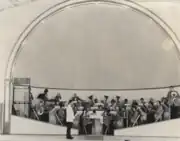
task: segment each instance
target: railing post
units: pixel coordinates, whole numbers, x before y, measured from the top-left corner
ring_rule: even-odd
[[[4,104],[2,103],[0,103],[0,134],[3,134],[4,125],[4,121],[3,118],[4,116],[3,113],[4,115],[3,110]]]

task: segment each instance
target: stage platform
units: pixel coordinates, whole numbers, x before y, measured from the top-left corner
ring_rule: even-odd
[[[92,140],[100,141],[104,140],[105,141],[127,141],[125,140],[130,141],[180,141],[180,138],[174,138],[152,137],[133,137],[111,136],[79,136],[74,136],[76,137],[72,140],[75,141],[80,141],[78,140],[84,141],[88,140],[89,141],[94,141]],[[45,135],[0,135],[0,141],[70,141],[66,139],[65,136],[61,136],[55,135],[52,136],[48,135],[49,136]]]

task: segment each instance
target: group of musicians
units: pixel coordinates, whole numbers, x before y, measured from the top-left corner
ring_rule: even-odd
[[[67,125],[68,129],[67,131],[69,134],[71,126],[79,129],[79,134],[92,134],[92,129],[94,125],[93,120],[89,117],[93,114],[95,114],[100,111],[103,118],[102,125],[102,133],[105,134],[113,135],[114,129],[117,129],[131,127],[138,125],[146,124],[150,123],[157,122],[164,120],[175,119],[180,117],[180,97],[177,91],[175,91],[173,87],[171,87],[166,97],[164,97],[160,100],[155,100],[151,98],[149,101],[145,101],[142,97],[140,100],[133,100],[131,104],[127,99],[121,100],[121,96],[117,96],[113,99],[111,99],[105,95],[103,100],[100,101],[92,95],[88,97],[88,100],[83,100],[75,93],[70,100],[66,106],[66,101],[63,101],[60,92],[52,99],[48,99],[48,89],[44,89],[44,93],[38,95],[37,99],[43,100],[43,106],[45,106],[48,102],[52,104],[47,104],[49,108],[44,108],[43,114],[38,115],[39,120],[49,122],[49,117],[48,112],[56,106],[60,107],[55,111],[55,113],[59,119],[57,121],[58,124],[61,123],[61,125]],[[69,115],[68,108],[73,110],[69,113],[71,114],[73,113],[74,117],[73,122]],[[70,118],[71,123],[68,122],[68,118]],[[67,107],[71,104],[71,108]],[[71,138],[70,134],[67,138]],[[37,106],[36,111],[37,113]]]

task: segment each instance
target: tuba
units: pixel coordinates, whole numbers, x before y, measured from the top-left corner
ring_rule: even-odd
[[[168,96],[170,96],[168,98],[170,106],[171,105],[176,104],[174,105],[179,105],[179,93],[176,91],[170,91]]]
[[[40,106],[37,111],[37,114],[40,116],[44,114],[44,106]]]
[[[36,107],[36,111],[39,116],[43,115],[44,113],[44,105],[45,105],[43,100],[39,99],[37,99]]]
[[[37,114],[40,116],[44,114],[44,107],[42,106],[38,108],[40,109],[37,110]]]

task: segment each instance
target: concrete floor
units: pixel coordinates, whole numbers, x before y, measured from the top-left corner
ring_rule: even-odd
[[[64,137],[66,136],[54,136],[38,135],[0,135],[0,141],[69,141]],[[78,137],[75,137],[73,141],[80,141],[78,140],[84,141],[88,140],[89,141],[94,141],[92,140],[100,141],[104,140],[105,141],[126,141],[124,140],[133,141],[180,141],[180,138],[162,138],[158,137],[158,138],[153,137],[147,138],[149,137],[112,137],[114,136],[110,137],[104,137],[100,139],[91,138],[91,137],[86,138],[82,136],[81,137],[77,136]]]

